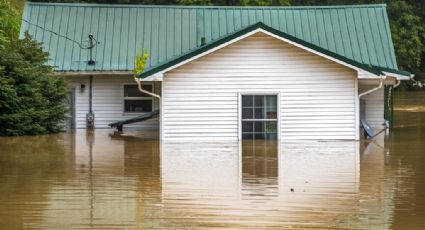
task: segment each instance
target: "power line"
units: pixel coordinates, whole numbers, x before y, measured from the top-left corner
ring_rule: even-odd
[[[41,29],[45,31],[49,32],[58,36],[66,39],[75,43],[82,49],[92,49],[96,44],[100,44],[100,42],[98,42],[92,35],[92,39],[96,42],[89,46],[83,46],[83,44],[82,43],[68,37],[60,34],[54,31],[50,30],[38,25],[31,22],[27,20],[22,18],[22,22],[23,21],[31,25]]]
[[[90,39],[92,39],[96,42],[94,43],[92,43],[91,46],[83,46],[83,44],[82,43],[68,37],[60,34],[56,32],[45,28],[41,26],[31,22],[23,18],[20,19],[30,25],[34,26],[43,30],[49,32],[58,36],[66,39],[72,41],[72,42],[77,44],[81,49],[90,49],[94,48],[97,44],[101,44],[92,36],[92,34]],[[6,11],[3,11],[13,16],[17,16],[15,15],[14,15],[10,12]],[[90,38],[90,33],[89,36]]]

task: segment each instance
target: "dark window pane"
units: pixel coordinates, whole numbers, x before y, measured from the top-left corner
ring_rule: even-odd
[[[255,133],[254,136],[255,139],[264,139],[265,137],[264,133]]]
[[[242,106],[245,107],[252,107],[253,105],[253,96],[248,95],[244,95],[243,97],[242,95]]]
[[[127,97],[151,97],[150,95],[140,92],[137,85],[124,85],[124,96]],[[142,89],[146,90],[147,91],[152,92],[152,85],[142,85]]]
[[[255,121],[255,131],[253,132],[264,132],[264,123],[266,122],[262,121]]]
[[[254,118],[257,119],[264,119],[264,109],[262,108],[255,108],[255,114]]]
[[[253,109],[251,108],[243,108],[242,111],[242,119],[253,119]]]
[[[264,96],[260,96],[256,95],[257,96],[254,96],[255,107],[263,107],[264,105]]]
[[[242,132],[254,132],[253,126],[253,122],[251,121],[243,121],[242,124]]]
[[[272,95],[268,95],[267,97],[266,95],[266,106],[269,107],[277,107],[277,96]]]
[[[152,100],[125,100],[124,103],[124,112],[151,112],[152,110]]]
[[[265,137],[267,140],[276,140],[277,138],[277,133],[267,133]]]
[[[251,133],[244,133],[243,135],[242,133],[242,138],[245,139],[253,139],[253,134]]]

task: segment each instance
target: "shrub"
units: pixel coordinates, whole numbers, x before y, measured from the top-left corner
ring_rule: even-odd
[[[52,68],[46,64],[48,57],[48,53],[42,51],[41,44],[33,40],[30,35],[26,33],[23,39],[9,41],[0,46],[0,88],[0,136],[13,135],[32,135],[58,132],[62,130],[62,125],[66,117],[67,109],[64,102],[67,95],[66,83],[62,77],[53,75]]]

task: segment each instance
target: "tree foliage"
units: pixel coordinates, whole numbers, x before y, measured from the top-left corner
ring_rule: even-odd
[[[144,70],[146,62],[147,62],[149,56],[147,52],[145,51],[138,53],[135,58],[135,68],[133,72],[137,75],[141,74]]]
[[[20,13],[7,1],[9,0],[0,0],[0,46],[5,47],[10,41],[11,40],[15,40],[17,39],[20,26],[20,19],[19,21]]]
[[[405,1],[397,0],[399,1],[392,1],[389,5],[388,9],[391,21],[391,28],[393,41],[399,66],[403,68],[411,71],[417,74],[420,79],[424,79],[424,73],[425,69],[420,70],[421,63],[425,60],[421,60],[421,57],[425,50],[424,47],[425,41],[424,32],[425,26],[421,23],[421,19],[415,12],[414,7]]]
[[[290,4],[290,0],[240,0],[239,3],[240,5],[245,6],[289,6]]]
[[[66,85],[63,78],[51,75],[53,69],[46,64],[48,57],[48,53],[43,52],[41,48],[41,44],[33,40],[27,33],[23,39],[18,39],[19,25],[20,25],[19,14],[12,8],[8,2],[0,0],[0,23],[0,54],[0,136],[9,135],[30,135],[57,132],[61,130],[61,125],[67,110],[64,104],[66,96]]]

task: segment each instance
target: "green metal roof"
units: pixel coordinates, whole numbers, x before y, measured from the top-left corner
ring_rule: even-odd
[[[320,7],[226,7],[121,5],[89,4],[31,3],[26,3],[23,18],[32,24],[23,21],[21,29],[21,37],[26,29],[35,39],[44,43],[44,49],[50,53],[50,63],[58,71],[130,71],[134,69],[134,56],[138,50],[145,49],[149,54],[147,71],[153,69],[199,49],[202,37],[210,44],[230,36],[244,29],[261,22],[271,28],[344,58],[366,66],[375,66],[390,69],[397,69],[385,5],[330,6]],[[62,35],[79,42],[86,42],[89,33],[93,34],[96,40],[100,42],[93,50],[93,58],[97,63],[93,66],[88,65],[88,50],[81,48],[75,43],[56,34]]]
[[[138,76],[138,77],[142,78],[150,76],[156,73],[166,69],[179,63],[189,59],[203,53],[213,48],[230,41],[243,35],[256,30],[259,29],[269,32],[280,37],[296,43],[301,45],[305,47],[319,52],[333,58],[355,67],[362,69],[371,73],[378,76],[380,75],[384,75],[381,70],[377,68],[370,65],[363,64],[353,60],[347,58],[336,53],[326,50],[311,43],[309,43],[290,35],[272,28],[266,25],[261,22],[255,24],[247,27],[229,35],[225,37],[204,45],[190,52],[184,54],[157,66],[146,69],[143,73]]]

